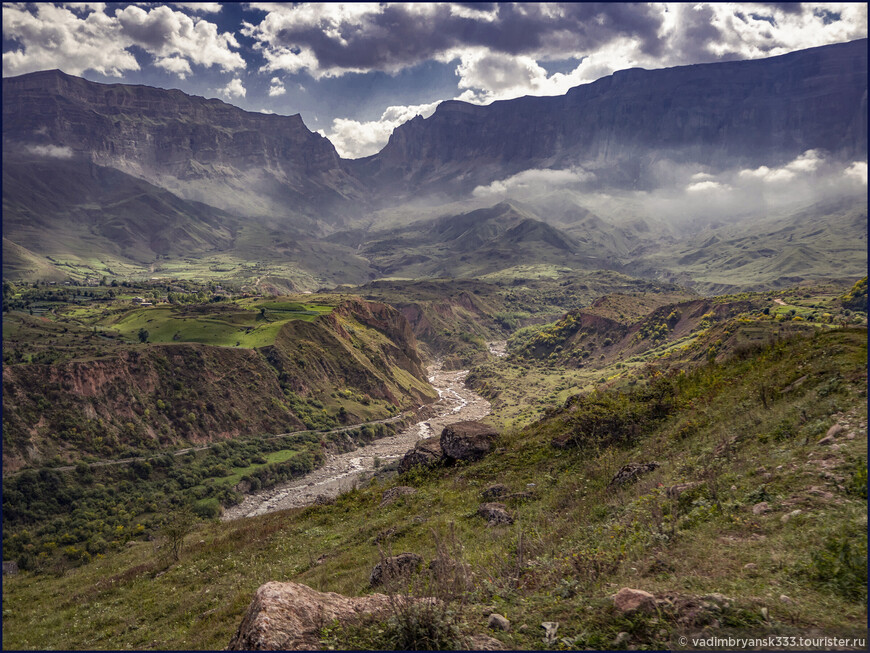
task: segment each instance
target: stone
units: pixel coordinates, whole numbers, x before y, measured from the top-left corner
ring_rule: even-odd
[[[559,622],[542,622],[541,626],[544,630],[544,637],[543,641],[548,644],[551,644],[556,641],[556,634],[558,630],[559,626]]]
[[[380,508],[386,506],[394,502],[399,498],[403,496],[416,494],[417,490],[416,489],[408,486],[397,486],[387,490],[383,493],[382,500],[380,504]]]
[[[701,486],[702,482],[688,482],[686,483],[678,484],[667,488],[666,495],[668,498],[675,499],[679,497],[683,493]]]
[[[757,570],[758,567],[756,563],[748,563],[743,566],[743,570],[749,571],[753,571]]]
[[[510,621],[502,615],[495,613],[489,614],[488,623],[488,627],[493,630],[497,630],[505,632],[510,632]]]
[[[404,473],[416,466],[431,467],[438,463],[442,458],[442,452],[439,438],[434,437],[421,440],[417,442],[412,450],[406,452],[399,464],[398,469],[400,473]]]
[[[513,519],[506,509],[505,505],[501,503],[484,503],[479,506],[478,511],[478,515],[482,517],[487,521],[489,525],[504,524],[509,524],[513,523]]]
[[[802,510],[798,509],[792,511],[781,516],[780,521],[784,524],[802,513]]]
[[[836,437],[844,430],[844,426],[838,423],[831,426],[826,433],[826,437]]]
[[[440,443],[444,457],[450,460],[479,460],[489,453],[498,434],[496,430],[489,426],[476,421],[463,421],[446,426],[440,436]]]
[[[782,594],[779,598],[781,602],[789,604],[793,604],[794,602],[791,598],[786,595]]]
[[[833,444],[835,440],[833,436],[826,435],[826,436],[821,439],[817,442],[817,445],[825,446]]]
[[[493,484],[486,488],[481,495],[485,501],[490,501],[504,496],[509,493],[509,488],[503,484]]]
[[[610,481],[609,486],[619,486],[636,480],[639,476],[652,471],[661,466],[658,462],[640,463],[630,463],[622,467]]]
[[[760,502],[752,506],[752,513],[755,515],[760,515],[768,512],[771,510],[768,502]]]
[[[311,650],[322,648],[317,634],[324,625],[336,620],[345,622],[367,614],[380,615],[390,611],[391,598],[383,594],[374,594],[361,597],[349,597],[332,592],[322,593],[302,584],[287,582],[269,582],[259,588],[247,610],[237,631],[229,643],[228,650]]]
[[[388,557],[377,563],[370,574],[370,585],[373,587],[381,585],[391,579],[410,575],[422,565],[423,561],[422,557],[414,553],[405,552],[394,556]]]
[[[629,588],[621,588],[613,598],[615,608],[621,612],[626,613],[630,613],[638,611],[649,612],[653,611],[655,607],[655,599],[654,595],[646,591]]]
[[[626,643],[630,638],[630,633],[623,631],[619,632],[613,642],[613,645],[618,648],[622,647],[622,645]]]
[[[498,640],[488,635],[482,634],[471,635],[469,639],[469,650],[480,651],[491,651],[506,650],[504,644]]]
[[[330,505],[335,502],[335,498],[324,494],[318,494],[314,501],[314,505]]]

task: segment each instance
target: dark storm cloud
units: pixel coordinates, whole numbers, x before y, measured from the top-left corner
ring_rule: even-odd
[[[288,15],[263,21],[254,33],[271,47],[311,49],[321,69],[393,70],[409,66],[457,48],[480,47],[510,55],[533,54],[545,57],[554,57],[568,53],[593,50],[620,37],[638,38],[645,53],[656,53],[659,49],[658,35],[662,22],[661,12],[649,5],[597,3],[555,5],[551,4],[494,4],[482,5],[467,3],[461,6],[442,4],[419,7],[404,5],[384,5],[365,15],[330,16],[330,29],[324,29],[324,22],[309,14],[304,20]]]

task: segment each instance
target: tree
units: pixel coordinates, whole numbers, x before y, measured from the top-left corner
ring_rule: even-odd
[[[138,337],[140,341],[140,342],[144,343],[148,341],[149,335],[150,335],[148,331],[144,327],[139,329],[138,333]]]
[[[161,534],[165,539],[166,544],[168,548],[168,553],[172,560],[177,562],[180,558],[183,547],[185,536],[192,531],[196,522],[196,517],[189,505],[184,505],[173,510],[164,524],[161,530]]]

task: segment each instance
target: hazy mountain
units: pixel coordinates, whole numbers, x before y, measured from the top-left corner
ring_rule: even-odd
[[[48,152],[112,167],[148,180],[187,199],[202,201],[247,216],[273,216],[291,218],[316,215],[328,221],[338,209],[348,213],[347,200],[361,197],[361,185],[343,171],[342,163],[330,141],[308,130],[299,115],[283,116],[247,112],[219,100],[190,96],[178,90],[167,90],[138,85],[94,83],[53,70],[3,79],[3,130],[5,151],[23,150]]]
[[[595,173],[599,183],[641,189],[652,185],[655,163],[664,160],[701,163],[716,168],[780,164],[807,150],[817,148],[849,158],[865,158],[867,150],[867,39],[815,48],[766,59],[694,65],[657,70],[632,69],[620,71],[557,97],[526,97],[479,106],[457,101],[442,102],[430,118],[417,117],[396,129],[383,151],[350,164],[355,175],[396,193],[467,192],[478,186],[531,168],[561,168],[578,164]]]

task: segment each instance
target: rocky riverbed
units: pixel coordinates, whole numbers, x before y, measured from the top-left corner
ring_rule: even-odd
[[[435,416],[416,423],[396,435],[380,439],[353,451],[330,456],[326,464],[303,477],[248,496],[241,503],[226,510],[221,519],[225,521],[259,515],[279,510],[310,505],[320,496],[328,498],[334,497],[371,475],[376,468],[376,460],[383,464],[402,457],[418,440],[439,435],[446,425],[465,420],[479,420],[490,413],[490,403],[466,387],[464,381],[469,371],[443,371],[437,363],[428,368],[429,382],[438,390],[439,398],[434,407],[437,411]]]

